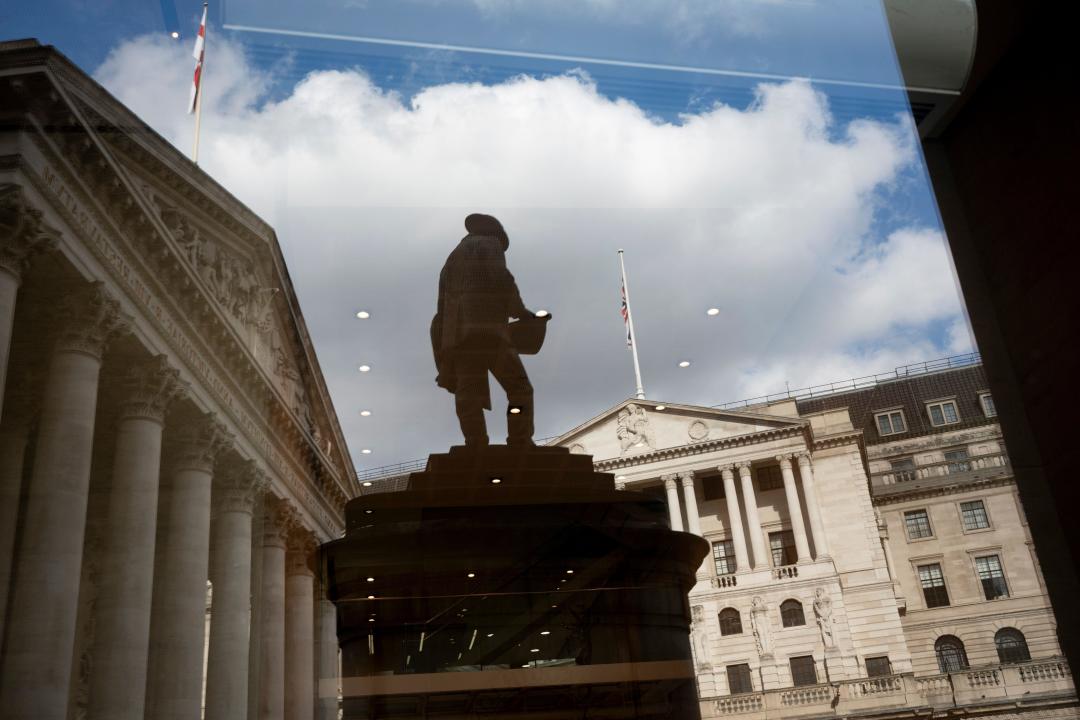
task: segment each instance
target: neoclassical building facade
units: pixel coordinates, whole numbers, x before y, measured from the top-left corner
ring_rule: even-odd
[[[672,527],[703,536],[713,548],[689,597],[701,717],[904,716],[941,713],[964,716],[1080,717],[1075,691],[1055,633],[1055,623],[981,365],[975,355],[954,363],[900,371],[895,378],[815,397],[802,395],[725,410],[630,399],[552,441],[595,458],[596,469],[613,473],[617,488],[653,493],[666,499]]]
[[[334,610],[318,582],[316,546],[344,533],[343,503],[358,491],[357,481],[273,230],[55,50],[28,40],[0,44],[0,403],[0,634],[0,707],[5,718],[200,718],[337,718],[337,692],[317,692],[318,685],[334,688],[338,665]]]

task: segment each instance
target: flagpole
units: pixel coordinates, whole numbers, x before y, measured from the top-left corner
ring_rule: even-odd
[[[205,72],[205,38],[204,36],[200,59],[198,59],[199,75],[198,85],[196,89],[195,112],[195,123],[194,138],[192,160],[197,165],[198,159],[201,119],[201,113],[203,90],[203,84]],[[203,4],[204,10],[203,17],[206,18],[208,5],[208,0],[205,0]]]
[[[636,383],[636,397],[641,400],[645,399],[637,348],[637,336],[633,326],[632,313],[630,307],[630,293],[627,282],[624,259],[624,253],[623,249],[619,249],[618,254],[622,279],[622,287],[625,297],[627,312],[627,322],[630,333],[630,344],[632,351]]]

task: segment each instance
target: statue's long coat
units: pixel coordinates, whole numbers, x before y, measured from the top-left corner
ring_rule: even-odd
[[[483,348],[497,349],[500,343],[509,343],[508,318],[525,316],[526,312],[514,278],[507,268],[503,240],[495,236],[471,234],[463,238],[447,259],[440,274],[437,310],[431,326],[432,345],[438,374],[437,385],[455,393],[456,385],[455,359],[467,339],[471,349]],[[490,393],[486,394],[483,407],[491,409]]]

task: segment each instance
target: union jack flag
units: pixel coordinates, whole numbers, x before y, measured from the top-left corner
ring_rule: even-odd
[[[193,51],[193,57],[197,60],[194,72],[193,80],[189,100],[188,114],[195,113],[196,107],[197,99],[201,91],[201,77],[204,58],[204,53],[207,13],[207,5],[204,3],[202,18]]]

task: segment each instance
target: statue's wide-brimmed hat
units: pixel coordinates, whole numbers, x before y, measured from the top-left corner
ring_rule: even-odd
[[[472,234],[493,236],[501,238],[503,242],[504,249],[508,248],[509,243],[508,236],[500,221],[493,216],[479,213],[474,213],[467,216],[465,220],[465,226],[468,232]]]
[[[541,317],[533,316],[522,318],[508,324],[511,342],[519,354],[531,355],[538,353],[542,346],[546,335],[546,327],[552,316],[548,314]]]

